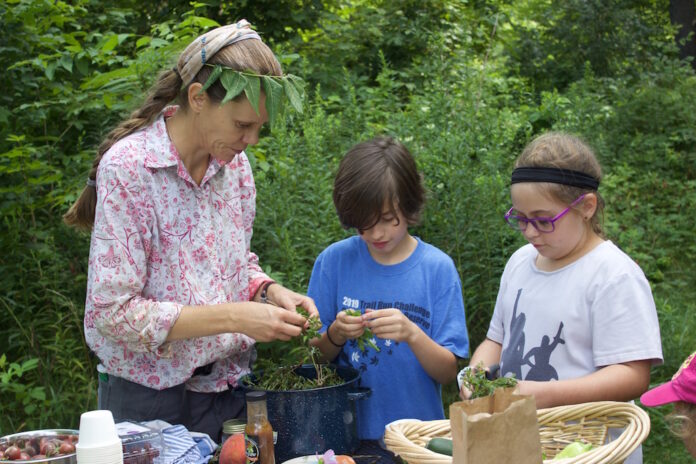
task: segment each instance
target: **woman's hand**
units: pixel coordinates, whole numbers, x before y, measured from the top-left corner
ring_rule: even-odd
[[[247,303],[254,306],[244,313],[245,320],[243,324],[243,333],[254,339],[258,342],[267,342],[275,340],[280,340],[287,341],[294,337],[300,335],[307,321],[305,317],[295,311],[295,305],[291,310],[273,305],[253,302]]]
[[[288,289],[277,283],[272,283],[267,289],[267,296],[270,303],[286,309],[295,313],[298,306],[302,307],[308,312],[310,317],[319,317],[319,312],[312,298],[306,295],[300,294]]]
[[[405,342],[410,343],[413,338],[419,330],[415,324],[406,317],[402,311],[394,308],[377,310],[366,310],[362,320],[366,321],[367,326],[375,336],[384,339],[390,339],[399,342]]]

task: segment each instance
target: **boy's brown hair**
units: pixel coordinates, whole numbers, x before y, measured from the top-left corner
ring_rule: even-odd
[[[348,151],[340,163],[334,182],[333,199],[340,221],[345,229],[355,228],[359,231],[370,229],[380,220],[386,203],[389,207],[391,212],[395,217],[398,209],[410,224],[418,224],[425,201],[425,189],[414,158],[403,144],[391,137],[380,136],[355,145]]]

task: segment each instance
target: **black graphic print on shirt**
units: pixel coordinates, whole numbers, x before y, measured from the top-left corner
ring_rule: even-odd
[[[566,343],[560,336],[564,325],[561,321],[552,342],[548,335],[543,335],[539,346],[533,347],[525,355],[525,333],[526,315],[523,311],[517,314],[519,301],[523,290],[519,289],[516,296],[509,328],[510,334],[509,342],[501,355],[501,375],[514,374],[517,379],[522,379],[522,366],[526,365],[530,367],[524,380],[546,381],[551,380],[558,380],[558,374],[555,368],[550,364],[550,357],[557,345]]]
[[[400,344],[388,339],[377,339],[376,337],[371,340],[380,348],[380,352],[375,351],[374,349],[366,345],[364,352],[361,352],[356,339],[349,340],[340,355],[340,359],[347,363],[351,364],[361,372],[365,372],[369,366],[378,366],[380,354],[389,356],[393,355],[393,347]],[[344,303],[349,302],[352,309],[359,309],[362,314],[367,309],[373,309],[375,310],[393,308],[399,309],[406,317],[421,328],[424,332],[429,333],[431,325],[431,312],[427,309],[412,303],[406,303],[398,301],[389,302],[381,301],[364,301],[343,297]]]

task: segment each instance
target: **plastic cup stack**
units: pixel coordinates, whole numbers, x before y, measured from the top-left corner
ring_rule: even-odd
[[[123,454],[122,443],[118,435],[112,413],[108,410],[96,410],[83,413],[80,420],[79,440],[76,446],[76,456],[78,464],[123,464]]]

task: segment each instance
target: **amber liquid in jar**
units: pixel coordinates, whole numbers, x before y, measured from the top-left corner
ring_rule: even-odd
[[[273,430],[268,418],[266,402],[266,393],[262,391],[251,391],[246,394],[247,408],[247,423],[245,429],[246,460],[247,464],[275,464],[273,437]]]

